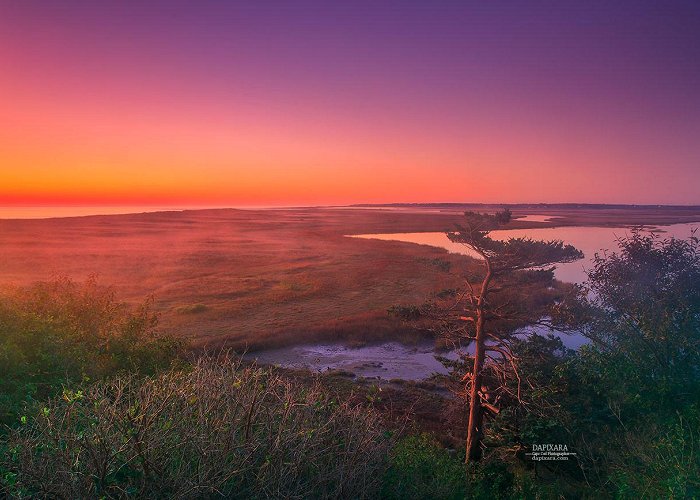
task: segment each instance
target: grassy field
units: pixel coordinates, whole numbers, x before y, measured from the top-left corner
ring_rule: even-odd
[[[152,294],[161,318],[161,331],[193,339],[196,344],[224,345],[249,349],[314,340],[403,338],[407,334],[403,325],[385,314],[389,306],[423,301],[431,293],[457,286],[461,274],[475,262],[439,249],[407,243],[346,238],[346,234],[428,231],[444,231],[452,229],[466,206],[416,206],[379,209],[345,209],[321,208],[270,210],[197,210],[130,215],[97,216],[39,220],[0,220],[0,282],[4,286],[22,285],[63,275],[79,280],[97,273],[101,283],[113,285],[120,298],[135,303]],[[659,224],[700,220],[700,208],[654,208],[513,206],[514,215],[537,214],[557,216],[557,225],[590,225]],[[512,228],[547,227],[549,223],[513,221]],[[478,206],[473,209],[490,210],[496,207]]]

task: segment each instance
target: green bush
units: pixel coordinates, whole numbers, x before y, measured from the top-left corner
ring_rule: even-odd
[[[654,421],[659,419],[650,419],[644,425],[618,432],[609,438],[607,446],[601,446],[599,461],[604,464],[609,477],[610,488],[618,498],[700,498],[700,457],[698,441],[698,431],[700,427],[700,414],[697,409],[690,409],[668,422]]]
[[[423,434],[418,436],[409,436],[399,441],[391,453],[391,466],[386,476],[383,494],[386,499],[462,499],[466,497],[467,488],[466,479],[466,471],[463,460],[451,455],[428,435]]]
[[[0,424],[14,424],[25,403],[43,399],[59,392],[63,384],[71,385],[123,372],[151,374],[168,367],[183,349],[181,342],[154,334],[157,321],[149,300],[135,309],[117,301],[112,289],[100,286],[94,277],[80,284],[64,277],[49,282],[38,283],[29,288],[9,290],[0,295],[0,420]]]
[[[537,486],[529,472],[523,471],[516,475],[506,463],[496,460],[485,460],[476,464],[464,465],[464,451],[459,454],[452,454],[427,434],[408,436],[398,441],[390,456],[390,467],[385,478],[383,490],[383,499],[423,499],[446,500],[481,499],[486,500],[519,498],[557,498],[552,490]]]

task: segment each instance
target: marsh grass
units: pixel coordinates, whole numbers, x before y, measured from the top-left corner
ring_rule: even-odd
[[[194,304],[181,306],[176,309],[177,313],[182,314],[200,314],[205,312],[209,310],[209,308],[206,304],[200,303]]]

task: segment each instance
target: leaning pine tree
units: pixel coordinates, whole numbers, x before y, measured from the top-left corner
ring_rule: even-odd
[[[464,291],[455,295],[450,304],[439,307],[443,333],[450,342],[461,345],[474,343],[474,354],[468,357],[467,372],[462,378],[468,402],[468,413],[466,447],[466,462],[475,461],[481,458],[485,413],[498,413],[501,399],[520,401],[520,376],[518,372],[518,359],[511,348],[519,329],[545,322],[548,309],[561,298],[565,287],[554,280],[554,264],[574,261],[584,256],[579,250],[560,241],[540,241],[527,238],[494,239],[490,237],[490,232],[510,223],[511,211],[505,210],[494,215],[471,212],[465,212],[465,220],[455,231],[447,233],[451,241],[465,245],[483,262],[483,272],[477,277],[466,277]]]

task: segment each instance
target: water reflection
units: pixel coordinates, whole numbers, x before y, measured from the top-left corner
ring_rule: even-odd
[[[501,230],[490,233],[494,238],[502,240],[510,238],[526,237],[534,239],[549,240],[561,240],[576,247],[584,253],[584,259],[570,263],[558,265],[555,272],[556,278],[562,281],[579,283],[586,280],[586,270],[591,268],[595,254],[615,251],[617,247],[616,240],[621,237],[627,236],[632,232],[630,227],[553,227],[551,228]],[[361,238],[408,242],[443,248],[450,252],[467,255],[478,258],[476,254],[464,245],[450,241],[443,232],[429,232],[427,233],[398,233],[353,235],[353,237]],[[700,225],[696,223],[685,223],[644,229],[647,232],[653,232],[658,234],[660,238],[674,237],[684,239],[690,237],[692,230]]]

